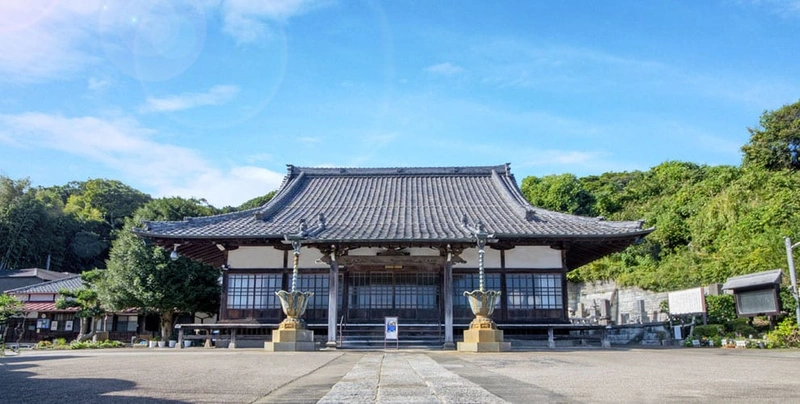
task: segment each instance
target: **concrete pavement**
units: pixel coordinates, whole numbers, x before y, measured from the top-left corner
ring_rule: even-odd
[[[140,403],[275,403],[337,403],[341,402],[420,403],[637,402],[800,402],[800,351],[709,349],[587,349],[492,353],[462,353],[450,351],[357,351],[269,352],[253,349],[211,349],[193,348],[188,350],[166,349],[131,349],[84,351],[23,351],[21,355],[0,358],[0,403],[105,402]]]

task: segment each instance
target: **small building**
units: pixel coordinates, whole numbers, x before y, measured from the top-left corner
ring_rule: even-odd
[[[80,320],[76,315],[79,308],[71,307],[60,309],[55,306],[62,290],[76,291],[84,287],[83,282],[79,274],[71,274],[65,277],[9,290],[5,292],[23,302],[23,318],[13,319],[9,326],[10,333],[7,338],[11,342],[34,342],[63,338],[69,341],[76,340],[80,333]],[[108,313],[99,326],[99,331],[108,331],[110,340],[129,341],[132,336],[136,335],[139,319],[136,309],[115,313]]]
[[[27,269],[0,270],[0,292],[41,283],[42,282],[66,278],[75,274],[64,272],[57,272],[39,268],[25,268]]]
[[[298,290],[315,292],[304,315],[309,327],[326,336],[329,346],[337,341],[337,325],[382,325],[386,316],[398,317],[401,331],[404,323],[437,328],[445,345],[451,345],[474,316],[462,292],[477,289],[479,264],[474,229],[482,227],[492,236],[485,255],[486,287],[503,292],[493,317],[500,328],[507,328],[506,334],[525,333],[535,324],[568,324],[566,273],[608,254],[621,251],[654,230],[643,228],[641,221],[616,221],[558,213],[531,206],[522,195],[508,164],[495,166],[430,168],[316,168],[288,166],[287,175],[272,201],[259,208],[208,217],[189,218],[174,222],[147,222],[135,233],[177,253],[224,269],[220,322],[277,325],[284,316],[275,291],[288,290],[292,269],[292,247],[285,242],[286,235],[303,235]]]
[[[80,332],[80,324],[76,317],[77,308],[70,308],[60,309],[56,307],[56,302],[59,296],[59,291],[63,289],[76,290],[83,286],[80,275],[72,274],[62,278],[38,283],[9,290],[5,292],[23,302],[23,318],[14,320],[9,326],[10,335],[6,338],[12,342],[34,342],[64,338],[68,341],[74,340]]]

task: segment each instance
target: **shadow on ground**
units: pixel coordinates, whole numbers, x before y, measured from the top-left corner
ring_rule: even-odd
[[[49,403],[62,402],[77,403],[133,403],[137,404],[152,403],[184,403],[183,401],[167,400],[142,397],[130,397],[106,394],[114,392],[124,392],[135,388],[136,384],[130,381],[110,378],[86,378],[52,379],[39,377],[33,372],[27,370],[39,366],[31,362],[32,359],[22,356],[7,356],[0,359],[0,401],[7,404],[26,403]],[[68,355],[37,357],[35,361],[68,359],[75,357]]]

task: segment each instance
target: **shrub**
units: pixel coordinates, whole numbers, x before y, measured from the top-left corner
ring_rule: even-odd
[[[754,336],[759,334],[758,330],[752,326],[748,324],[748,320],[745,318],[738,318],[726,324],[725,328],[727,332],[733,334],[732,336],[739,337],[748,337],[753,334]]]
[[[124,343],[118,341],[107,340],[100,342],[94,342],[88,341],[84,342],[74,341],[70,344],[70,349],[95,349],[114,348],[125,347]]]
[[[693,336],[698,339],[702,337],[708,338],[712,338],[719,337],[723,334],[724,328],[722,325],[714,324],[710,324],[708,325],[699,325],[694,327]]]
[[[86,349],[87,347],[87,342],[83,342],[79,341],[75,340],[77,341],[73,341],[70,345],[70,349]]]
[[[737,316],[735,309],[735,305],[733,295],[727,294],[721,295],[709,295],[705,297],[707,310],[707,322],[715,324],[724,324],[736,320]]]
[[[800,347],[800,333],[793,318],[786,318],[772,331],[767,333],[765,337],[767,341],[767,345],[770,347],[779,348],[791,348]]]

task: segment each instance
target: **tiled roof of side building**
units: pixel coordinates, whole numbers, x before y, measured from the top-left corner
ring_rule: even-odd
[[[0,270],[0,278],[23,278],[27,277],[32,278],[38,278],[46,281],[64,278],[73,275],[65,272],[57,272],[39,268],[26,268],[24,269]]]
[[[307,223],[307,239],[319,241],[333,240],[342,241],[422,241],[465,240],[471,238],[469,228],[474,228],[477,222],[483,223],[487,231],[499,238],[530,239],[565,238],[585,238],[645,235],[653,229],[643,229],[640,221],[615,222],[554,212],[532,206],[523,197],[507,165],[475,167],[405,168],[304,168],[290,165],[282,185],[272,200],[262,207],[239,212],[174,222],[149,222],[136,233],[145,236],[168,238],[238,238],[253,237],[278,238],[299,232],[301,219]]]
[[[28,286],[18,288],[6,291],[7,294],[47,293],[58,293],[61,289],[73,290],[73,291],[83,287],[83,282],[78,274],[74,274],[64,278],[40,283]]]

